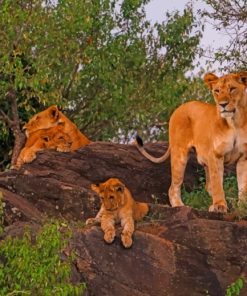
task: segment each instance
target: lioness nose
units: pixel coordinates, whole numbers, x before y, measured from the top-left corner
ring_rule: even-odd
[[[219,105],[224,108],[228,105],[228,102],[224,101],[225,102],[219,102]]]

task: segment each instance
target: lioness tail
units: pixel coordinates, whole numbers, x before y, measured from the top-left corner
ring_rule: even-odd
[[[138,134],[136,137],[136,146],[138,150],[139,150],[142,155],[151,161],[155,163],[160,163],[165,161],[170,155],[170,147],[168,147],[168,149],[165,153],[165,154],[158,158],[154,157],[147,152],[144,148],[143,146],[143,142],[140,136]]]

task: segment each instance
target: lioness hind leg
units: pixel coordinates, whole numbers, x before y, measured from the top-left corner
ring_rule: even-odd
[[[181,186],[183,181],[185,169],[188,159],[188,150],[184,149],[185,150],[175,151],[171,151],[171,172],[172,176],[171,185],[169,189],[169,200],[172,207],[184,206],[184,204],[181,199]]]
[[[242,157],[238,162],[236,168],[237,174],[238,192],[239,204],[241,204],[243,202],[247,202],[247,160],[245,160],[245,156],[242,160]]]
[[[209,171],[207,166],[204,166],[205,174],[206,183],[205,184],[205,188],[209,195],[211,196],[212,194],[211,189],[210,178]]]

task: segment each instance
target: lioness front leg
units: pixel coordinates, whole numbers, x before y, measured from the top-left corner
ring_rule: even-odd
[[[239,202],[244,201],[246,201],[247,203],[247,163],[246,156],[243,157],[238,160],[236,168],[237,175],[238,189],[238,194]]]
[[[33,161],[36,157],[36,153],[33,151],[32,151],[27,148],[23,148],[20,153],[18,157],[15,165],[14,168],[18,169],[25,163],[29,163]]]
[[[109,216],[103,215],[101,219],[101,227],[104,233],[104,240],[109,244],[113,242],[116,234],[115,229],[115,222],[113,217]]]
[[[121,236],[121,240],[125,248],[130,248],[132,245],[132,237],[134,230],[134,221],[132,217],[131,215],[131,217],[127,217],[122,219],[121,221],[121,225],[123,228],[123,230]]]
[[[209,211],[212,212],[227,212],[227,205],[223,188],[223,181],[224,165],[223,158],[220,158],[212,157],[208,164],[208,171],[210,182],[210,190],[212,197],[213,200],[213,204],[209,207]]]

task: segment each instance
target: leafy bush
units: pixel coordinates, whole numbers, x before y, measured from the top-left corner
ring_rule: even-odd
[[[4,216],[3,204],[2,200],[3,196],[2,192],[0,190],[0,236],[3,232],[3,228]]]
[[[85,284],[74,285],[70,283],[70,277],[71,273],[70,260],[66,261],[62,261],[60,257],[61,251],[67,246],[68,242],[69,233],[61,235],[58,223],[54,223],[44,225],[38,234],[34,243],[29,230],[25,230],[23,238],[13,238],[9,237],[0,243],[0,295],[21,295],[52,296],[50,295],[62,296],[81,295],[85,287]]]
[[[243,278],[239,278],[227,288],[226,292],[226,296],[236,296],[240,295],[241,289],[242,289],[244,285],[244,281]]]

